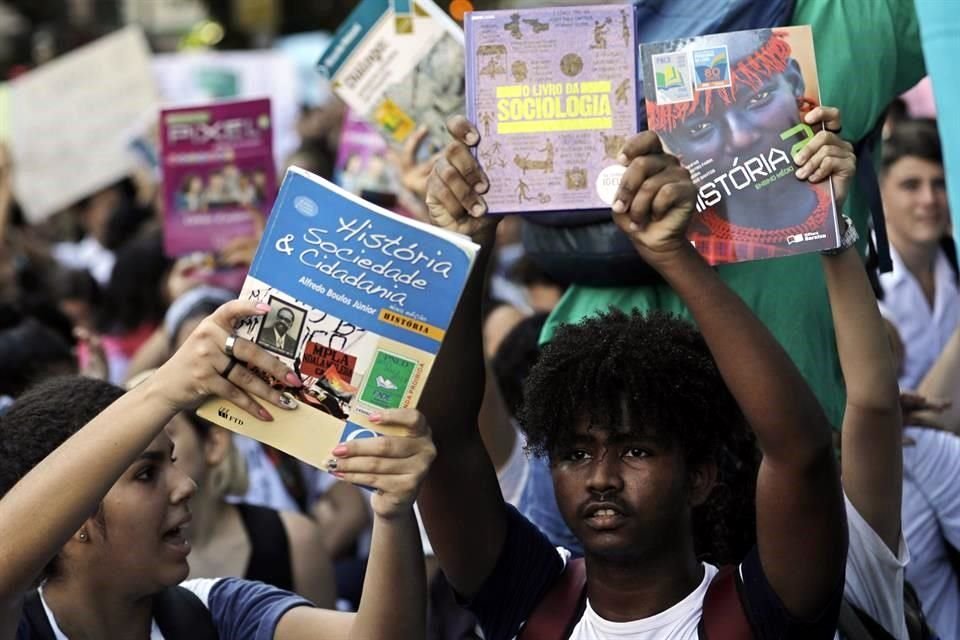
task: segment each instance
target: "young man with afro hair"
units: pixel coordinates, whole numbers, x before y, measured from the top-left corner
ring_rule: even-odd
[[[829,422],[804,379],[767,329],[704,261],[685,237],[695,206],[696,188],[676,159],[664,153],[657,136],[646,131],[628,140],[619,159],[626,169],[612,207],[614,219],[641,255],[686,303],[700,331],[669,315],[608,312],[561,330],[545,348],[526,382],[523,422],[532,452],[548,456],[559,512],[584,548],[585,585],[579,605],[553,615],[570,621],[561,636],[577,640],[692,640],[699,637],[705,596],[721,564],[735,564],[736,592],[754,638],[815,640],[834,637],[843,589],[847,542],[843,495]],[[483,273],[493,240],[497,218],[486,216],[482,195],[490,183],[470,153],[480,133],[462,117],[448,123],[454,138],[431,175],[427,199],[433,224],[471,236],[484,247],[419,407],[433,423],[438,455],[417,499],[434,551],[452,586],[479,618],[486,640],[525,637],[525,624],[572,565],[565,550],[554,548],[533,525],[504,503],[475,425],[484,387],[478,312]],[[811,182],[832,178],[839,202],[846,196],[855,161],[851,149],[829,130],[816,135],[803,162]],[[839,113],[821,106],[808,115],[807,123],[839,130]],[[760,464],[752,454],[751,436],[762,454]],[[742,501],[743,488],[754,486],[755,494]]]

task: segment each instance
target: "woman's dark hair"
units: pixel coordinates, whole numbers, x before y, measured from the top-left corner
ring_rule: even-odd
[[[910,119],[897,123],[888,138],[882,144],[882,172],[886,171],[897,162],[905,157],[916,157],[939,165],[943,165],[942,149],[936,121],[931,119]]]
[[[537,455],[555,456],[573,444],[577,422],[586,419],[591,426],[636,429],[673,444],[691,466],[713,461],[718,467],[717,486],[706,504],[694,510],[694,533],[698,555],[718,563],[739,562],[755,539],[755,488],[758,453],[739,408],[725,384],[703,338],[689,322],[657,310],[646,315],[634,310],[629,314],[613,309],[575,324],[562,326],[543,348],[525,383],[521,423],[527,434],[528,450]],[[623,405],[628,411],[631,424],[624,424]]]
[[[4,495],[32,469],[69,438],[116,400],[124,394],[123,390],[106,382],[79,376],[63,376],[40,383],[22,395],[0,419],[0,496]],[[59,576],[59,558],[54,558],[44,570],[42,577],[48,579]],[[96,519],[106,531],[102,510],[97,510]]]
[[[16,398],[33,385],[53,375],[75,373],[78,365],[70,345],[62,335],[42,322],[32,317],[21,315],[15,308],[4,306],[0,308],[0,394]]]
[[[164,254],[162,234],[158,230],[136,238],[125,245],[117,253],[116,260],[109,283],[104,292],[97,319],[98,330],[104,333],[123,333],[133,331],[146,324],[157,324],[162,321],[167,304],[163,284],[173,261]]]

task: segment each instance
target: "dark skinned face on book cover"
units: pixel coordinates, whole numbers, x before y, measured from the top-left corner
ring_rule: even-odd
[[[702,100],[694,112],[682,118],[674,118],[670,129],[661,133],[665,145],[685,163],[713,159],[713,166],[722,173],[752,157],[770,152],[770,139],[778,140],[780,134],[801,120],[803,105],[810,105],[805,96],[805,83],[798,64],[790,55],[789,45],[769,36],[751,32],[728,40],[728,49],[735,82],[735,94],[731,96],[711,96],[710,101]],[[769,188],[758,190],[747,189],[737,193],[744,207],[736,213],[738,223],[761,228],[776,228],[774,212],[782,208],[782,190],[776,182]],[[737,71],[750,68],[749,81],[744,81]],[[789,154],[791,141],[777,146]],[[810,191],[810,207],[814,206],[817,197]],[[723,98],[733,98],[729,103]]]

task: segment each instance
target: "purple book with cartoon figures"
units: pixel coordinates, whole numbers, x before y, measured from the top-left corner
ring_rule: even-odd
[[[518,213],[602,209],[610,207],[624,169],[615,161],[625,141],[637,131],[638,113],[634,8],[630,5],[604,5],[596,6],[470,12],[465,18],[467,115],[482,137],[475,154],[490,180],[490,191],[484,196],[490,213]]]
[[[276,194],[276,176],[272,150],[271,106],[269,98],[215,103],[162,110],[160,120],[160,138],[163,181],[164,232],[165,252],[173,258],[196,252],[217,253],[236,237],[260,235]]]

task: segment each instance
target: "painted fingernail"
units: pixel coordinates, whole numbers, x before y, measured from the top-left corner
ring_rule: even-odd
[[[302,380],[293,372],[288,372],[285,377],[285,381],[291,386],[298,387],[304,386]]]
[[[333,470],[332,475],[340,479],[343,479],[345,476],[346,475],[340,472],[334,471]]]
[[[620,164],[625,166],[629,164],[629,160],[625,153],[620,153],[617,157],[617,162]]]
[[[344,445],[340,444],[331,451],[331,455],[335,457],[342,457],[348,454],[348,448]]]
[[[476,144],[479,140],[479,135],[471,130],[465,135],[464,139],[465,143],[472,146]]]
[[[472,206],[471,210],[474,216],[481,216],[486,212],[486,207],[481,203],[477,203]]]
[[[273,421],[274,419],[272,415],[265,409],[261,407],[258,410],[258,414],[261,419],[267,421]]]
[[[374,412],[374,413],[369,414],[368,419],[370,422],[379,423],[383,418],[382,414],[378,412]]]
[[[622,200],[618,200],[613,203],[612,210],[616,213],[623,213],[625,210],[625,204]]]
[[[296,409],[299,403],[289,394],[285,393],[281,395],[279,403],[283,408],[290,410]]]
[[[271,308],[269,304],[263,303],[258,303],[255,307],[257,311],[264,312],[269,312]]]

